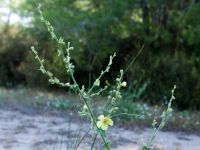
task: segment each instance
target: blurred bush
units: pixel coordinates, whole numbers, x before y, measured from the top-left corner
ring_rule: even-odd
[[[23,83],[31,86],[44,87],[50,87],[45,78],[37,71],[38,65],[29,50],[31,43],[37,47],[41,56],[45,58],[47,67],[57,75],[63,81],[69,81],[62,63],[57,56],[55,43],[51,42],[45,28],[40,21],[37,9],[38,3],[42,4],[44,16],[52,23],[59,35],[63,36],[66,41],[71,41],[75,48],[73,54],[73,61],[76,66],[76,77],[80,84],[86,84],[89,86],[88,80],[92,81],[108,61],[110,54],[116,51],[117,55],[111,73],[107,75],[108,79],[113,79],[121,68],[125,68],[136,54],[144,43],[145,47],[139,58],[133,65],[126,74],[126,79],[134,92],[132,85],[137,80],[137,84],[143,84],[148,80],[148,84],[145,95],[140,98],[153,104],[157,103],[166,104],[169,90],[175,83],[178,87],[176,95],[176,106],[182,109],[190,108],[193,109],[200,109],[200,53],[199,49],[200,41],[200,17],[198,17],[200,12],[200,4],[198,0],[191,0],[187,1],[183,0],[177,1],[170,0],[168,1],[162,0],[158,1],[150,0],[129,0],[125,1],[115,0],[104,0],[100,1],[96,0],[87,0],[79,1],[63,0],[55,1],[47,0],[43,1],[35,0],[25,0],[20,6],[11,8],[16,12],[24,16],[32,16],[32,25],[28,27],[21,27],[16,37],[5,40],[3,35],[1,39],[4,43],[0,50],[0,84],[8,86],[7,83],[11,83],[15,85]],[[17,58],[17,63],[14,62]]]
[[[135,64],[129,72],[130,76],[128,80],[132,78],[139,79],[145,81],[145,79],[149,79],[150,83],[149,83],[145,92],[145,100],[153,104],[161,104],[166,105],[168,102],[168,97],[171,95],[168,95],[170,87],[174,84],[176,84],[177,88],[175,104],[180,108],[184,109],[188,108],[195,109],[200,109],[200,98],[199,94],[200,88],[200,80],[199,76],[200,72],[200,61],[199,57],[195,55],[189,56],[181,52],[177,52],[174,54],[166,53],[156,54],[158,55],[152,54],[147,55],[149,56],[142,56]]]
[[[0,85],[3,86],[11,87],[17,84],[22,84],[25,80],[25,74],[24,74],[20,71],[21,69],[21,64],[25,59],[26,52],[28,47],[27,48],[27,44],[22,38],[18,37],[16,37],[10,36],[7,32],[7,35],[3,35],[2,33],[0,44]]]

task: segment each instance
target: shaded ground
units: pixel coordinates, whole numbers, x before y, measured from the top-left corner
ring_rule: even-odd
[[[79,123],[77,122],[70,122],[70,132],[69,129],[69,123],[67,119],[60,117],[53,116],[45,114],[41,115],[27,115],[16,111],[12,111],[0,110],[0,150],[54,150],[66,150],[67,143],[69,143],[73,146],[72,141],[75,141],[75,137],[80,129],[78,127]],[[200,150],[200,137],[196,135],[192,135],[181,133],[164,132],[160,132],[156,140],[156,145],[157,149],[164,150]],[[126,130],[122,128],[111,128],[109,131],[109,136],[113,142],[113,150],[135,150],[139,149],[143,141],[145,141],[145,137],[148,137],[151,131],[151,130],[147,128],[143,130],[138,129],[132,130]],[[79,150],[89,149],[87,144],[91,144],[92,130],[86,137],[80,147]],[[85,134],[88,130],[89,126],[88,124],[82,123],[82,128],[81,135]],[[101,150],[98,146],[99,141],[96,143],[97,147],[94,149]],[[69,141],[68,136],[72,139]]]

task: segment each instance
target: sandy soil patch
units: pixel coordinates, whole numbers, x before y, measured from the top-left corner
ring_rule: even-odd
[[[73,144],[76,140],[76,135],[81,132],[81,135],[86,134],[90,126],[86,123],[82,123],[82,130],[79,127],[80,122],[71,122],[69,127],[69,121],[65,118],[44,114],[42,115],[29,115],[23,114],[17,111],[8,111],[0,109],[0,150],[66,150],[67,146],[73,147]],[[143,141],[145,141],[145,138],[149,136],[151,132],[151,129],[144,129],[126,130],[122,128],[110,128],[109,133],[109,138],[111,138],[113,143],[111,148],[114,150],[139,150]],[[200,150],[200,137],[196,135],[192,135],[185,134],[181,132],[177,133],[169,132],[159,132],[159,133],[156,139],[156,149],[163,150]],[[91,130],[87,135],[82,144],[80,145],[79,150],[87,150],[92,141],[93,136],[93,132]],[[103,150],[99,146],[101,142],[99,138],[95,148],[97,150]]]

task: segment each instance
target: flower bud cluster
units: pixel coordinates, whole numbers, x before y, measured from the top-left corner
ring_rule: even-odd
[[[96,87],[99,87],[100,85],[100,80],[105,73],[108,72],[109,72],[111,66],[113,62],[113,60],[116,55],[115,53],[111,56],[110,57],[109,62],[105,70],[102,70],[99,77],[96,79],[92,86],[89,90],[87,94],[89,95],[92,90]],[[99,89],[101,90],[95,94],[96,95],[98,95],[99,92],[100,95],[100,93],[106,89],[107,89],[107,87],[106,85],[103,89]]]
[[[115,52],[113,56],[110,56],[109,62],[107,68],[106,66],[105,72],[109,72],[111,66],[113,62],[113,58],[117,55],[116,54]]]
[[[63,58],[63,60],[65,64],[66,70],[67,68],[67,73],[69,74],[73,74],[74,72],[74,65],[71,63],[70,50],[73,50],[73,47],[70,46],[70,42],[68,42],[68,45],[66,50],[67,54],[67,56]]]
[[[49,79],[48,80],[51,84],[55,84],[60,85],[64,87],[70,87],[70,88],[74,86],[70,85],[70,83],[64,83],[60,82],[60,80],[56,77],[53,75],[53,73],[45,69],[44,64],[44,59],[41,59],[38,55],[38,53],[32,45],[31,49],[32,51],[35,55],[35,59],[39,61],[38,62],[40,63],[40,69],[39,69],[43,74],[47,75]]]
[[[160,117],[161,119],[160,123],[158,124],[156,119],[154,119],[152,125],[153,129],[153,133],[152,136],[147,144],[144,144],[143,150],[144,148],[148,149],[152,149],[155,138],[159,130],[161,130],[165,125],[167,121],[169,116],[173,110],[171,106],[172,102],[175,98],[174,93],[175,93],[176,85],[174,85],[174,87],[171,92],[171,97],[169,101],[167,109],[164,111],[163,112]],[[157,128],[156,126],[157,124]]]
[[[111,109],[109,111],[110,114],[115,113],[118,109],[117,105],[122,98],[121,92],[120,91],[122,87],[126,87],[127,85],[126,81],[122,81],[123,77],[123,70],[120,70],[120,77],[118,78],[116,78],[116,85],[113,90],[110,91],[108,98],[109,101],[111,101],[111,105],[112,105]]]
[[[83,116],[87,116],[89,112],[88,113],[88,109],[87,105],[84,104],[82,110],[77,112],[80,114],[78,115]]]
[[[54,32],[54,29],[50,22],[45,20],[43,16],[41,11],[40,10],[41,17],[41,21],[46,25],[47,29],[50,34],[52,39],[56,41],[58,47],[57,52],[58,52],[58,56],[61,56],[63,60],[63,61],[65,64],[66,70],[67,68],[67,73],[70,74],[74,72],[74,66],[71,62],[70,51],[71,50],[75,49],[71,46],[70,47],[70,42],[68,42],[66,50],[67,54],[66,58],[63,51],[63,47],[65,47],[66,43],[65,43],[63,38],[61,37],[58,38]]]
[[[172,112],[173,110],[171,106],[172,102],[175,98],[174,93],[175,93],[176,85],[174,85],[174,87],[171,92],[171,94],[172,94],[170,99],[168,105],[167,109],[164,111],[163,112],[161,115],[161,122],[159,127],[161,130],[164,126],[167,120],[167,119]]]
[[[98,79],[96,79],[94,83],[94,86],[99,87],[100,85],[100,80]]]
[[[84,85],[83,85],[80,91],[79,95],[85,99],[89,98],[88,97],[86,91],[85,93],[85,89]]]
[[[108,86],[103,87],[105,88],[99,88],[101,89],[96,92],[97,93],[93,93],[89,96],[91,97],[98,96],[104,91],[107,90]]]

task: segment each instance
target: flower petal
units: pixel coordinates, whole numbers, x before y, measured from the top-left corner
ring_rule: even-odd
[[[98,121],[97,123],[97,127],[100,128],[101,128],[101,127],[103,123],[102,121]]]
[[[104,115],[100,115],[98,118],[99,120],[103,120],[104,119]]]
[[[108,125],[104,124],[102,124],[101,127],[102,131],[103,129],[104,131],[108,129]]]
[[[109,117],[108,124],[108,125],[113,126],[113,122]]]

